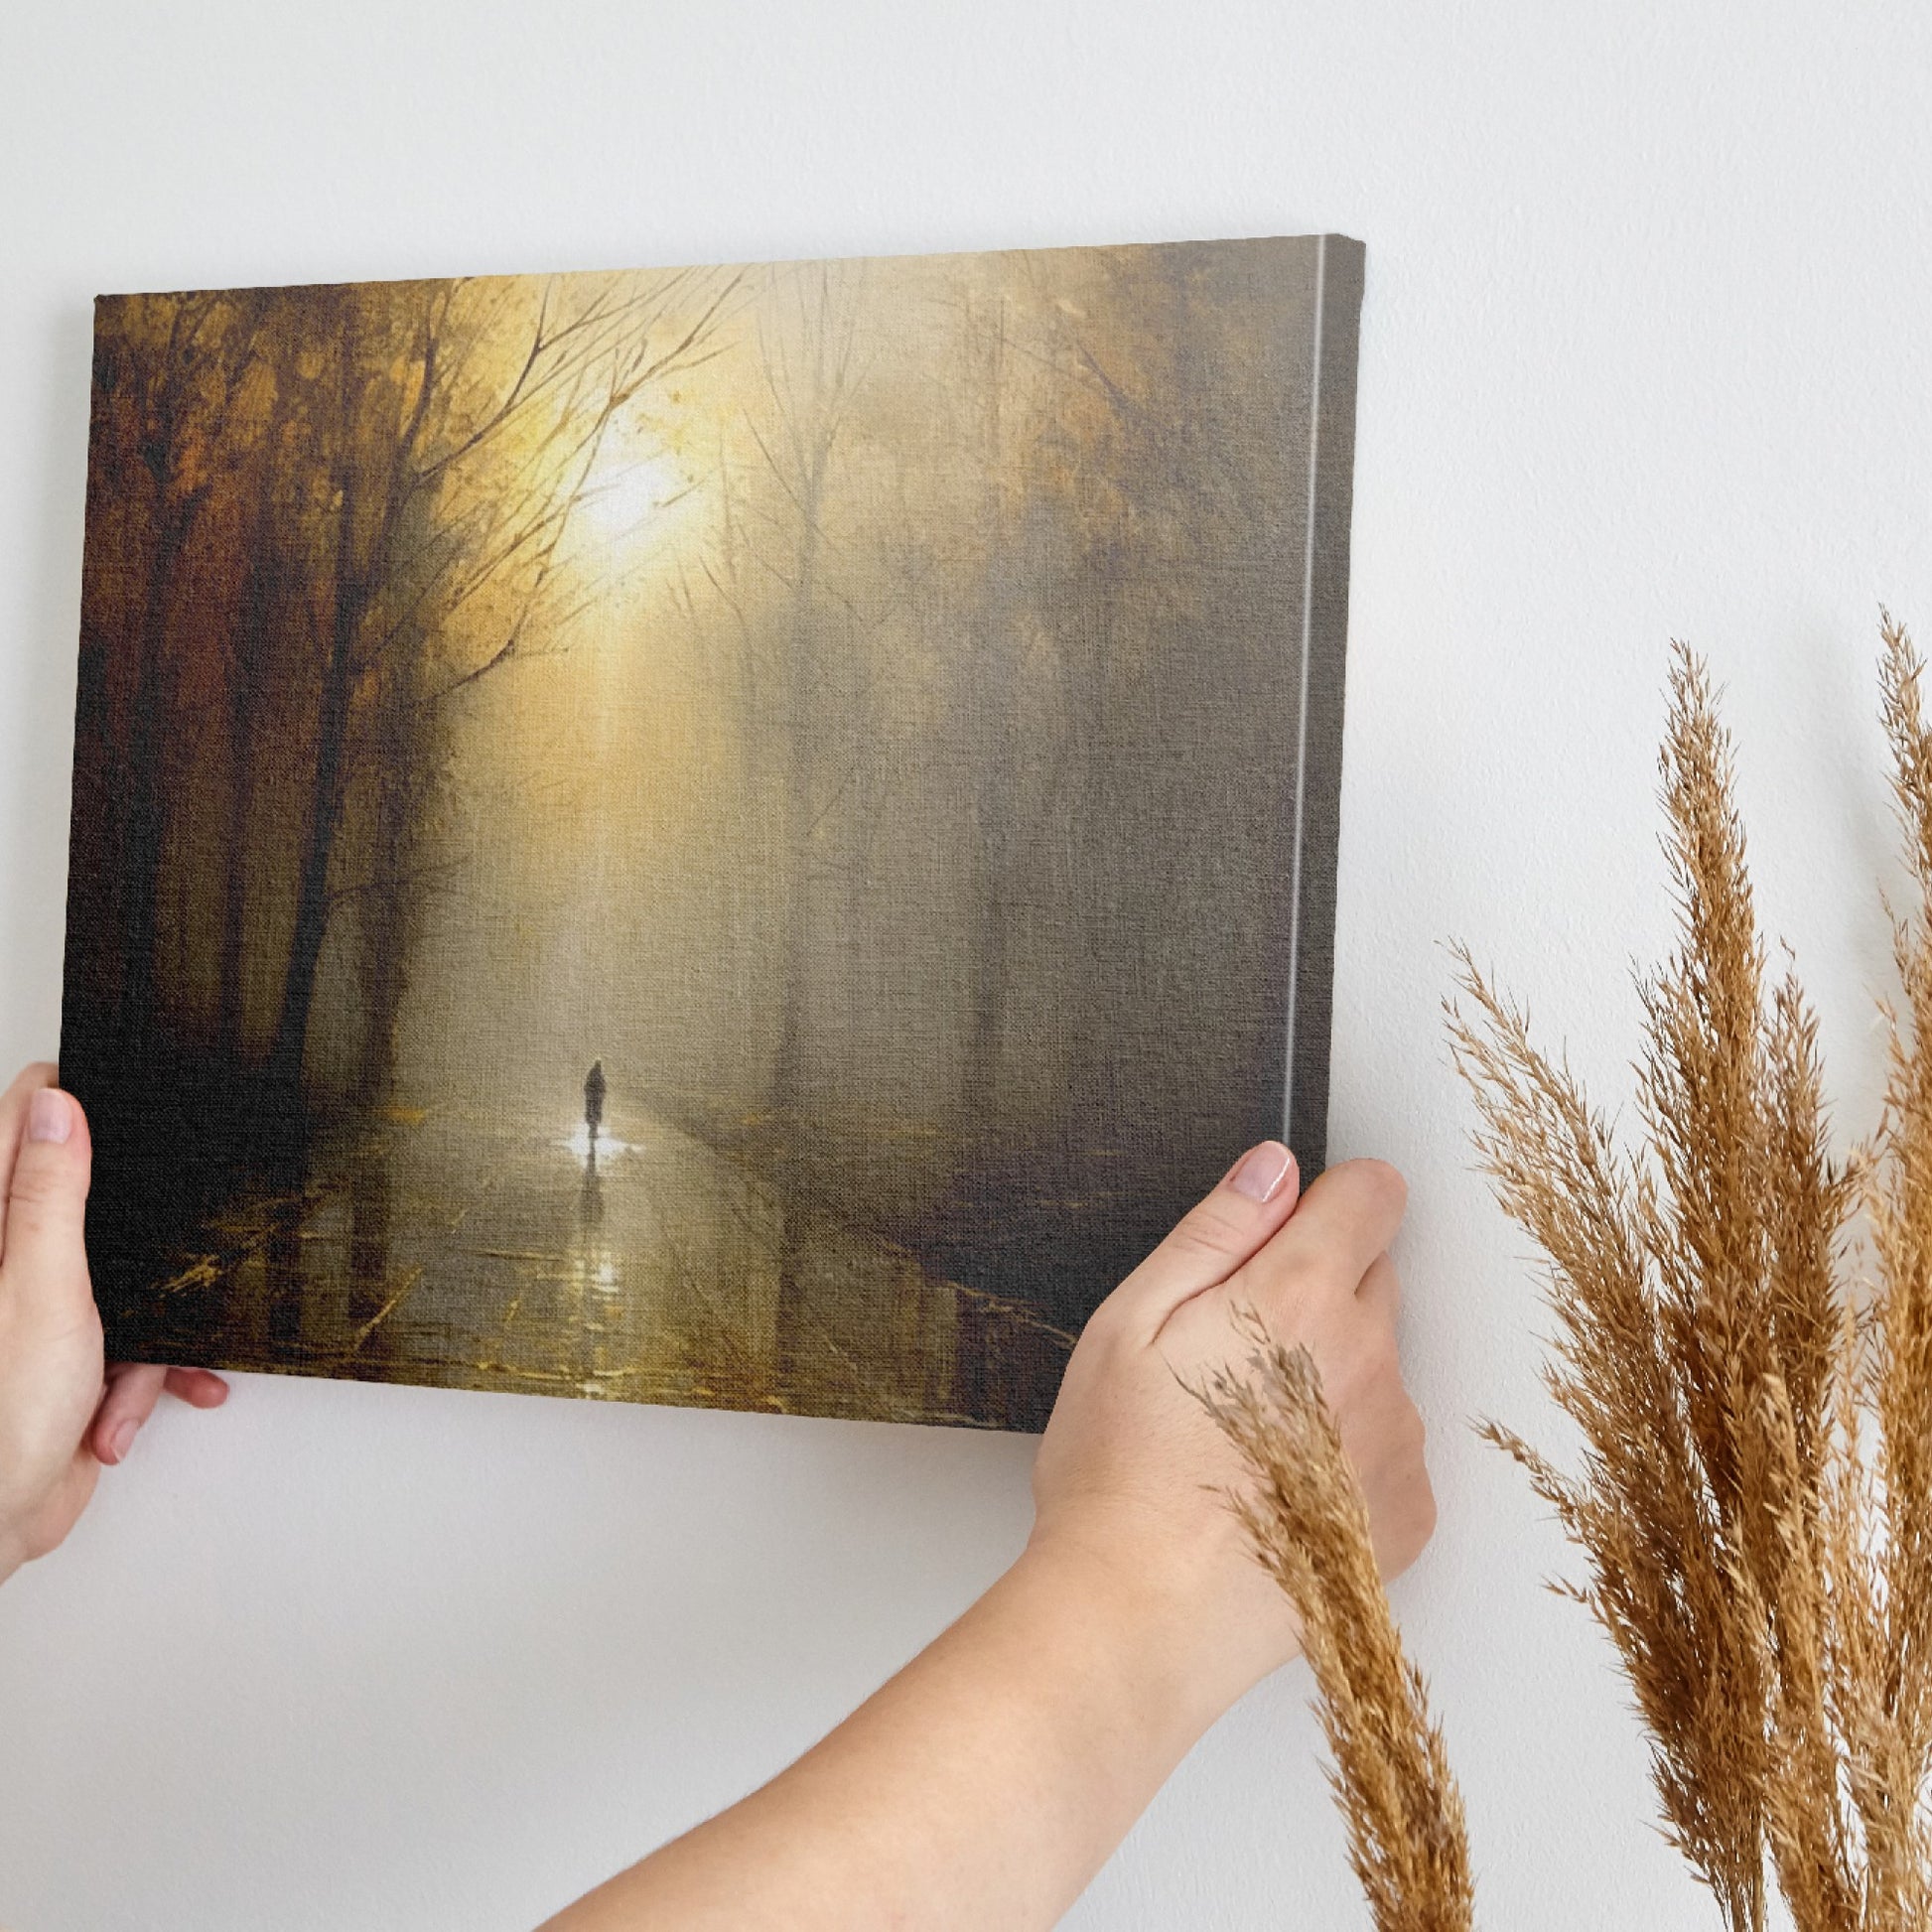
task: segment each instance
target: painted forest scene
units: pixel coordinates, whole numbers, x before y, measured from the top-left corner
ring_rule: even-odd
[[[1073,1339],[1096,1304],[1248,1144],[1287,1133],[1317,1167],[1325,1101],[1358,246],[1330,237],[105,297],[96,308],[62,1063],[96,1141],[88,1242],[112,1356],[451,1386],[1002,1428],[1042,1427]]]

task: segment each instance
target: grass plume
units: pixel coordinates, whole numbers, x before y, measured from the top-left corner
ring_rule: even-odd
[[[1889,1011],[1889,1079],[1873,1139],[1844,1161],[1831,1154],[1815,1018],[1792,972],[1771,976],[1752,901],[1728,744],[1704,664],[1678,647],[1660,772],[1678,928],[1673,952],[1639,990],[1645,1020],[1635,1147],[1621,1147],[1563,1059],[1536,1046],[1524,1015],[1459,951],[1460,1000],[1448,1008],[1453,1054],[1477,1101],[1476,1151],[1503,1207],[1543,1251],[1555,1328],[1546,1380],[1584,1438],[1580,1466],[1566,1470],[1500,1425],[1484,1432],[1520,1462],[1586,1560],[1587,1581],[1569,1588],[1610,1636],[1649,1734],[1653,1776],[1668,1834],[1712,1891],[1731,1932],[1761,1932],[1774,1884],[1800,1932],[1899,1932],[1932,1919],[1932,1876],[1924,1805],[1932,1743],[1932,750],[1920,698],[1921,665],[1903,626],[1882,619],[1881,704],[1914,901],[1893,927],[1904,1012]],[[1855,1268],[1849,1232],[1861,1206],[1869,1230],[1869,1269]]]
[[[1373,1553],[1366,1502],[1322,1398],[1317,1370],[1306,1349],[1284,1347],[1250,1313],[1241,1322],[1252,1348],[1246,1375],[1230,1370],[1213,1374],[1199,1397],[1246,1464],[1253,1483],[1228,1497],[1260,1561],[1296,1607],[1318,1692],[1317,1709],[1331,1757],[1330,1782],[1346,1823],[1352,1864],[1367,1897],[1377,1932],[1467,1932],[1472,1922],[1472,1883],[1462,1805],[1420,1675],[1403,1653]]]

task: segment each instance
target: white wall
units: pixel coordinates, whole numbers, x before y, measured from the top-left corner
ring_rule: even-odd
[[[1578,1612],[1537,1589],[1563,1553],[1517,1478],[1464,1425],[1484,1412],[1551,1434],[1535,1381],[1536,1295],[1522,1250],[1465,1167],[1463,1105],[1442,1053],[1443,937],[1467,934],[1613,1096],[1635,1037],[1626,964],[1666,935],[1651,788],[1667,637],[1696,639],[1728,683],[1767,918],[1796,945],[1821,1007],[1846,1130],[1869,1118],[1885,937],[1872,887],[1890,863],[1872,709],[1876,602],[1932,625],[1932,415],[1925,348],[1932,312],[1932,36],[1916,6],[1228,4],[976,0],[969,4],[456,4],[69,6],[43,0],[0,42],[0,1064],[53,1052],[57,1036],[91,294],[97,290],[1342,229],[1370,244],[1360,383],[1332,1148],[1391,1156],[1412,1175],[1406,1343],[1445,1502],[1440,1542],[1398,1591],[1466,1786],[1488,1927],[1715,1924],[1652,1828],[1643,1754],[1606,1652]],[[24,1931],[515,1928],[775,1769],[942,1624],[1015,1553],[1027,1526],[1027,1440],[243,1377],[220,1417],[160,1416],[66,1551],[0,1592],[0,1920]],[[1070,1920],[1079,1928],[1359,1925],[1296,1672],[1259,1692],[1200,1747]]]

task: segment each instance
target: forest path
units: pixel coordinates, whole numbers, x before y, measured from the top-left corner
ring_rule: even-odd
[[[383,1380],[906,1421],[1041,1425],[1066,1352],[1066,1339],[1022,1310],[928,1275],[908,1251],[850,1226],[819,1206],[789,1207],[776,1188],[675,1125],[651,1115],[612,1115],[591,1163],[585,1133],[543,1133],[449,1110],[395,1111],[322,1137],[302,1190],[245,1196],[213,1219],[161,1291],[147,1334],[179,1340],[177,1359]]]

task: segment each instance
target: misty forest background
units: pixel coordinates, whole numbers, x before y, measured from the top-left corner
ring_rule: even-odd
[[[324,1137],[368,1121],[483,1120],[540,1138],[569,1133],[592,1059],[604,1060],[614,1120],[669,1122],[773,1189],[910,1250],[934,1276],[1028,1303],[1068,1329],[1245,1142],[1282,1131],[1302,573],[1311,297],[1308,243],[1240,243],[103,299],[97,310],[63,1072],[90,1108],[102,1153],[94,1234],[105,1300],[137,1347],[139,1294],[225,1198],[301,1180]]]

